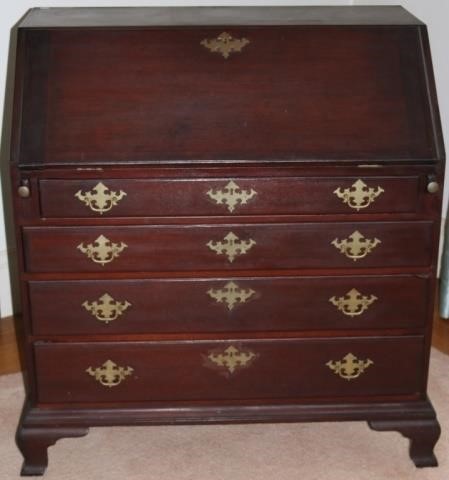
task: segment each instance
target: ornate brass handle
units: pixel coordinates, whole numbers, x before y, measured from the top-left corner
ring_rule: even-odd
[[[115,320],[127,310],[132,304],[127,301],[117,301],[111,296],[107,292],[97,300],[90,303],[88,301],[84,301],[82,305],[85,309],[89,312],[98,320],[107,324],[110,322]]]
[[[245,303],[248,300],[256,293],[252,288],[244,289],[240,288],[237,284],[231,281],[229,282],[220,289],[213,289],[211,288],[206,293],[218,303],[222,303],[226,304],[228,309],[232,310],[236,305]]]
[[[206,367],[217,370],[225,376],[230,376],[240,369],[247,368],[259,355],[250,350],[237,347],[232,344],[223,350],[214,350],[209,352],[207,356],[203,356]]]
[[[91,191],[82,192],[81,190],[75,193],[75,197],[77,198],[93,211],[102,214],[112,209],[126,194],[122,189],[118,192],[111,190],[100,181]]]
[[[360,360],[350,352],[341,360],[337,361],[330,361],[325,364],[336,374],[342,378],[349,381],[358,377],[371,365],[375,363],[370,359],[364,360]]]
[[[231,264],[237,256],[246,254],[256,243],[253,239],[244,240],[240,240],[233,232],[229,232],[222,241],[210,241],[206,244],[211,250],[216,252],[217,255],[226,255]]]
[[[238,38],[233,38],[230,34],[226,32],[222,32],[218,37],[211,39],[203,39],[200,44],[212,52],[220,53],[224,57],[222,58],[228,59],[231,53],[238,52],[242,52],[240,51],[251,42],[246,38],[236,39]]]
[[[340,187],[334,191],[338,198],[342,199],[343,203],[347,204],[351,208],[358,210],[366,208],[377,199],[376,198],[385,191],[379,186],[376,188],[369,188],[360,178],[349,188],[343,189]]]
[[[90,367],[86,369],[86,373],[93,377],[102,385],[109,388],[114,387],[118,385],[128,376],[135,370],[131,367],[121,367],[115,364],[112,360],[107,360],[103,365],[94,369]]]
[[[346,295],[338,298],[334,296],[329,299],[330,302],[337,307],[337,309],[345,315],[353,317],[360,315],[367,310],[370,305],[377,300],[377,297],[373,295],[367,296],[363,296],[359,291],[355,289],[351,289]]]
[[[206,194],[218,205],[225,204],[228,208],[229,212],[233,212],[237,205],[243,205],[248,203],[257,193],[254,189],[248,190],[242,190],[235,182],[231,180],[227,184],[223,189],[217,190],[210,189]]]
[[[94,262],[102,265],[102,266],[113,261],[127,246],[124,242],[116,243],[111,242],[107,237],[100,235],[94,242],[86,245],[82,243],[77,246],[78,249]]]
[[[330,243],[334,246],[342,253],[347,257],[355,261],[356,261],[368,255],[375,247],[381,243],[380,239],[375,238],[372,240],[364,237],[359,231],[355,231],[347,238],[340,241],[337,237]]]

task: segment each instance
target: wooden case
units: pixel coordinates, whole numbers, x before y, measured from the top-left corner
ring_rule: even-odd
[[[24,458],[23,475],[43,474],[47,464],[47,447],[63,437],[83,436],[90,426],[290,421],[365,420],[374,430],[397,430],[411,440],[411,458],[417,466],[437,465],[432,451],[441,431],[426,392],[441,210],[444,154],[426,27],[400,7],[234,8],[33,9],[18,23],[12,139],[10,157],[22,292],[23,349],[27,399],[16,436]]]

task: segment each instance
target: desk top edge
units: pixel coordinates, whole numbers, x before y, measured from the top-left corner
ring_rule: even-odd
[[[94,7],[33,8],[29,10],[17,24],[18,28],[72,28],[95,27],[136,27],[207,26],[232,25],[249,26],[314,25],[421,25],[424,24],[401,6],[344,6],[272,7],[265,7]]]

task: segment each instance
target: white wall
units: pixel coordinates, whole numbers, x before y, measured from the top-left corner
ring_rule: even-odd
[[[227,6],[250,5],[331,5],[372,4],[396,4],[400,3],[428,24],[429,28],[441,111],[443,119],[445,137],[449,139],[449,88],[442,87],[449,85],[449,65],[446,48],[449,43],[449,30],[445,24],[449,18],[449,2],[445,0],[395,0],[391,1],[337,0],[297,1],[293,0],[271,1],[218,0],[206,1],[196,0],[174,1],[133,1],[95,0],[91,1],[81,0],[16,0],[12,2],[4,2],[1,7],[0,24],[0,112],[3,111],[3,96],[5,81],[10,28],[29,8],[37,6],[43,7],[50,6],[175,6],[185,6],[194,5],[199,6],[216,5]],[[3,226],[3,211],[0,194],[0,316],[5,317],[12,314],[12,305],[10,292],[5,233]],[[1,129],[1,114],[0,116],[0,131]]]

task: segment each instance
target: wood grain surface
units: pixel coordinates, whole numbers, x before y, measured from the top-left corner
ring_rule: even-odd
[[[138,402],[165,401],[167,406],[177,400],[206,401],[253,400],[256,404],[263,400],[284,398],[287,403],[298,398],[322,397],[328,401],[339,397],[377,395],[416,395],[422,393],[424,337],[374,338],[303,340],[294,339],[274,340],[247,340],[217,341],[130,343],[83,343],[57,344],[36,342],[34,346],[39,403],[116,402]],[[133,369],[132,373],[119,384],[113,387],[103,386],[85,370],[102,366],[108,359],[120,367]],[[341,361],[349,352],[361,360],[374,362],[358,378],[351,380],[341,378],[326,365],[330,361]],[[250,363],[237,366],[233,373],[209,360],[211,354],[221,355],[230,345],[240,351],[255,355]]]
[[[286,26],[282,28],[236,27],[227,30],[235,39],[247,38],[250,44],[227,59],[203,47],[201,41],[218,37],[225,28],[112,30],[64,29],[23,31],[28,60],[23,93],[23,128],[20,146],[20,163],[24,165],[89,164],[228,160],[265,161],[288,161],[304,159],[341,160],[432,160],[438,157],[432,133],[432,119],[424,92],[426,84],[421,62],[419,29],[415,28],[356,26],[343,27],[319,26],[314,28]]]
[[[32,330],[35,335],[55,336],[64,335],[90,335],[175,333],[292,331],[355,330],[424,328],[430,285],[427,277],[397,275],[392,276],[260,277],[178,279],[90,280],[66,281],[32,281],[28,283],[31,307]],[[349,299],[347,294],[357,288],[359,299],[353,316],[343,313],[334,303],[341,299]],[[94,302],[101,311],[95,316],[91,311]],[[126,308],[117,317],[117,302]],[[363,297],[371,303],[362,309]],[[112,300],[101,300],[106,293]]]

